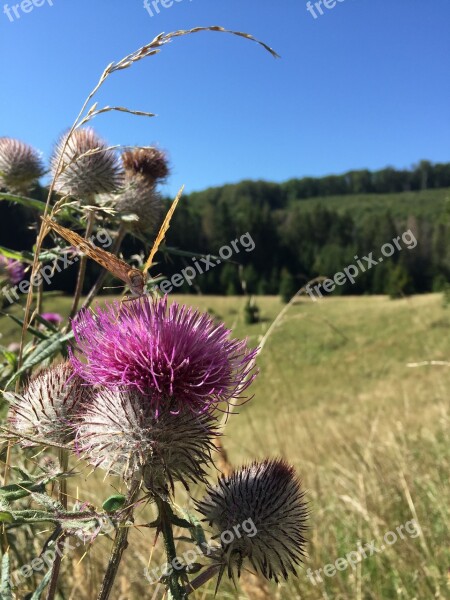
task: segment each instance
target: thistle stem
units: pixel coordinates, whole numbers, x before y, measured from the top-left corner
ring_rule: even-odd
[[[79,301],[82,293],[85,277],[86,271],[87,257],[88,256],[84,255],[80,257],[80,262],[76,287],[75,293],[70,315],[70,320],[76,315],[78,308]],[[94,220],[94,212],[89,209],[87,217],[87,223],[85,235],[85,239],[89,239],[94,227],[95,218]]]
[[[110,596],[123,554],[128,545],[128,537],[129,529],[124,523],[131,518],[134,510],[134,504],[140,490],[140,480],[135,480],[132,484],[127,497],[127,507],[124,511],[114,541],[110,556],[108,565],[97,600],[108,600]]]
[[[65,536],[63,533],[56,542],[55,551],[55,556],[53,564],[49,586],[47,593],[46,600],[54,600],[56,594],[63,552],[64,550]],[[59,483],[59,499],[64,508],[67,509],[67,482],[64,476]],[[60,449],[59,456],[61,470],[64,474],[68,470],[69,456],[67,450]]]
[[[88,308],[100,290],[108,272],[104,268],[99,275],[94,285],[89,292],[82,306],[83,310],[84,309]],[[122,222],[111,248],[111,253],[115,255],[119,252],[122,242],[126,234],[126,226]]]
[[[159,527],[163,536],[167,562],[168,565],[173,565],[174,561],[177,557],[174,539],[173,535],[172,510],[169,504],[160,498],[156,498],[156,502],[159,514]],[[188,597],[179,582],[180,573],[176,568],[171,568],[171,572],[167,577],[167,591],[170,593],[169,598],[172,600],[184,600]]]

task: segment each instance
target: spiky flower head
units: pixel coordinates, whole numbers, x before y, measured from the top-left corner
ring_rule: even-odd
[[[168,162],[165,154],[157,148],[138,148],[122,153],[122,159],[125,175],[123,190],[115,195],[102,196],[101,201],[112,206],[122,217],[123,222],[127,223],[130,231],[150,233],[157,230],[162,222],[164,208],[161,196],[157,190],[157,183],[165,179],[169,172]]]
[[[204,480],[206,466],[211,464],[212,438],[217,435],[214,429],[215,420],[208,414],[194,414],[186,407],[175,413],[168,404],[158,411],[152,406],[147,397],[136,390],[123,388],[112,390],[103,389],[94,395],[83,414],[77,431],[76,444],[77,451],[91,464],[108,472],[119,475],[128,480],[133,477],[142,478],[147,488],[157,493],[168,493],[168,487],[173,488],[174,481],[181,481],[187,488],[189,480],[195,482]]]
[[[19,435],[24,435],[23,446],[35,444],[26,437],[33,437],[48,441],[54,444],[67,445],[74,437],[73,421],[84,403],[88,400],[90,391],[73,371],[72,366],[68,361],[51,367],[42,371],[31,379],[23,394],[8,394],[11,404],[8,420],[13,430]]]
[[[74,129],[70,136],[64,135],[57,144],[51,160],[52,174],[57,174],[55,189],[62,194],[74,196],[78,199],[92,201],[92,197],[97,194],[110,193],[118,190],[123,183],[123,172],[116,153],[113,149],[109,149],[107,143],[99,137],[92,128]]]
[[[162,221],[164,207],[161,196],[157,191],[155,182],[143,175],[138,173],[130,174],[126,172],[123,191],[109,199],[112,206],[122,217],[124,223],[128,223],[128,229],[132,231],[151,233],[156,231],[159,227]]]
[[[222,324],[216,324],[207,313],[203,314],[188,307],[174,302],[168,307],[167,298],[153,299],[148,296],[122,304],[114,303],[94,312],[82,311],[72,324],[79,353],[70,357],[75,370],[88,383],[109,388],[124,386],[136,389],[147,396],[154,407],[158,410],[169,403],[175,413],[186,408],[198,413],[212,410],[222,403],[229,403],[237,399],[250,384],[255,375],[252,371],[256,350],[247,349],[245,341],[230,339],[230,331]]]
[[[287,579],[289,571],[295,574],[294,566],[300,564],[304,555],[307,512],[304,495],[294,469],[280,459],[251,464],[233,472],[230,476],[222,477],[216,486],[210,486],[207,491],[207,496],[196,505],[198,509],[220,537],[223,569],[227,569],[230,579],[234,576],[235,569],[239,577],[243,560],[248,559],[255,570],[268,579],[274,579],[277,583],[280,577]]]
[[[12,285],[18,284],[24,278],[25,272],[23,264],[18,261],[13,259],[9,259],[2,255],[0,255],[0,279],[5,279]]]
[[[0,137],[0,187],[3,187],[14,193],[26,193],[34,186],[45,171],[40,155],[33,147],[19,140],[6,137]]]
[[[122,160],[125,171],[128,175],[134,175],[139,174],[144,176],[153,182],[162,181],[168,176],[169,170],[167,158],[164,152],[154,146],[153,148],[138,148],[128,151],[123,152],[122,156]]]

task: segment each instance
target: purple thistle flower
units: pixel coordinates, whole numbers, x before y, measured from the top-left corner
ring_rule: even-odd
[[[25,272],[23,264],[18,261],[13,259],[9,259],[2,255],[0,255],[0,277],[5,276],[8,280],[10,284],[15,285],[19,283],[24,278]]]
[[[159,412],[148,402],[148,398],[135,390],[126,388],[113,390],[103,389],[94,395],[82,414],[76,437],[76,450],[93,466],[101,468],[107,472],[119,475],[128,481],[132,478],[142,478],[147,489],[159,494],[168,495],[169,488],[173,489],[175,481],[181,481],[187,489],[189,480],[195,482],[205,481],[205,467],[212,464],[211,453],[213,446],[213,438],[217,433],[214,428],[216,422],[213,416],[208,414],[196,414],[185,407],[175,414],[168,403]]]
[[[73,439],[75,434],[73,424],[82,406],[87,403],[90,395],[90,390],[74,372],[70,362],[65,362],[43,370],[32,378],[22,394],[6,393],[11,404],[8,421],[19,437],[24,436],[21,442],[23,446],[37,445],[26,437],[36,437],[57,444],[65,445]]]
[[[50,323],[54,325],[58,325],[63,321],[63,317],[58,313],[53,313],[49,312],[51,313],[45,313],[41,314],[41,317]]]
[[[72,324],[78,348],[85,362],[72,353],[71,358],[75,371],[88,383],[113,389],[122,386],[134,388],[148,396],[155,410],[170,402],[175,412],[187,407],[196,412],[211,411],[221,403],[230,403],[238,399],[257,374],[252,372],[256,350],[247,349],[246,342],[230,338],[230,331],[222,324],[215,324],[209,315],[175,303],[168,307],[166,298],[154,300],[146,296],[123,304],[115,303],[95,312],[82,311]]]
[[[256,571],[268,579],[274,579],[277,583],[281,577],[287,580],[289,571],[295,574],[295,565],[301,564],[304,554],[306,542],[304,535],[306,528],[308,512],[300,482],[293,468],[280,459],[255,462],[233,472],[230,476],[222,477],[216,486],[208,486],[206,498],[197,503],[197,508],[207,522],[212,525],[220,538],[221,548],[218,553],[218,558],[222,564],[219,580],[226,568],[229,577],[234,578],[235,568],[239,577],[244,559],[248,559]]]

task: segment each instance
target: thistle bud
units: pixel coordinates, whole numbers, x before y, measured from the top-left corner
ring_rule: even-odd
[[[74,420],[83,403],[87,401],[90,393],[89,388],[83,385],[81,378],[74,373],[70,363],[66,362],[44,370],[31,379],[23,394],[7,394],[11,400],[11,405],[8,419],[11,426],[18,435],[24,435],[22,446],[31,446],[36,444],[26,439],[28,436],[50,441],[55,444],[67,445],[74,437]]]
[[[52,174],[56,175],[55,190],[62,194],[69,195],[79,199],[88,199],[97,194],[116,192],[123,183],[123,173],[116,152],[112,149],[90,128],[75,129],[70,136],[64,135],[57,145],[51,160]]]
[[[167,493],[169,486],[173,489],[174,481],[181,481],[187,489],[189,480],[195,482],[204,480],[206,466],[211,463],[210,453],[212,446],[212,439],[216,434],[213,428],[214,419],[206,414],[196,415],[187,408],[175,413],[168,404],[157,410],[146,396],[135,390],[123,389],[108,390],[104,389],[93,396],[81,419],[76,438],[76,450],[92,465],[128,480],[135,478],[143,478],[146,488],[157,493]]]
[[[35,185],[40,177],[44,174],[45,170],[39,153],[29,145],[15,139],[4,137],[0,137],[0,187],[4,187],[9,191],[15,193],[26,193]]]
[[[304,533],[306,528],[307,510],[300,484],[293,468],[280,459],[255,463],[237,470],[227,477],[222,477],[216,486],[210,486],[204,499],[197,503],[198,510],[218,534],[221,544],[220,559],[223,565],[222,572],[226,569],[229,577],[233,578],[235,571],[239,577],[243,561],[247,558],[255,570],[269,580],[274,579],[277,583],[281,577],[287,580],[289,571],[295,574],[295,568],[302,560],[306,543]]]

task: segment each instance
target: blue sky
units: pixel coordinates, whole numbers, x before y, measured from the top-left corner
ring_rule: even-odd
[[[175,40],[157,55],[111,77],[98,98],[100,104],[122,105],[159,114],[152,119],[117,114],[102,116],[93,121],[96,129],[111,144],[147,145],[156,143],[168,151],[173,169],[166,191],[172,193],[184,182],[189,191],[248,178],[282,181],[292,177],[338,173],[354,168],[406,167],[424,157],[433,161],[450,161],[450,77],[448,72],[450,4],[447,0],[342,0],[315,19],[306,9],[306,0],[178,0],[152,17],[143,7],[143,0],[36,0],[44,4],[10,20],[0,0],[1,103],[0,135],[16,137],[34,145],[48,157],[55,140],[72,123],[85,98],[106,65],[151,40],[156,34],[194,26],[215,24],[252,33],[274,47],[283,58],[276,60],[257,46],[239,38],[208,32]]]

